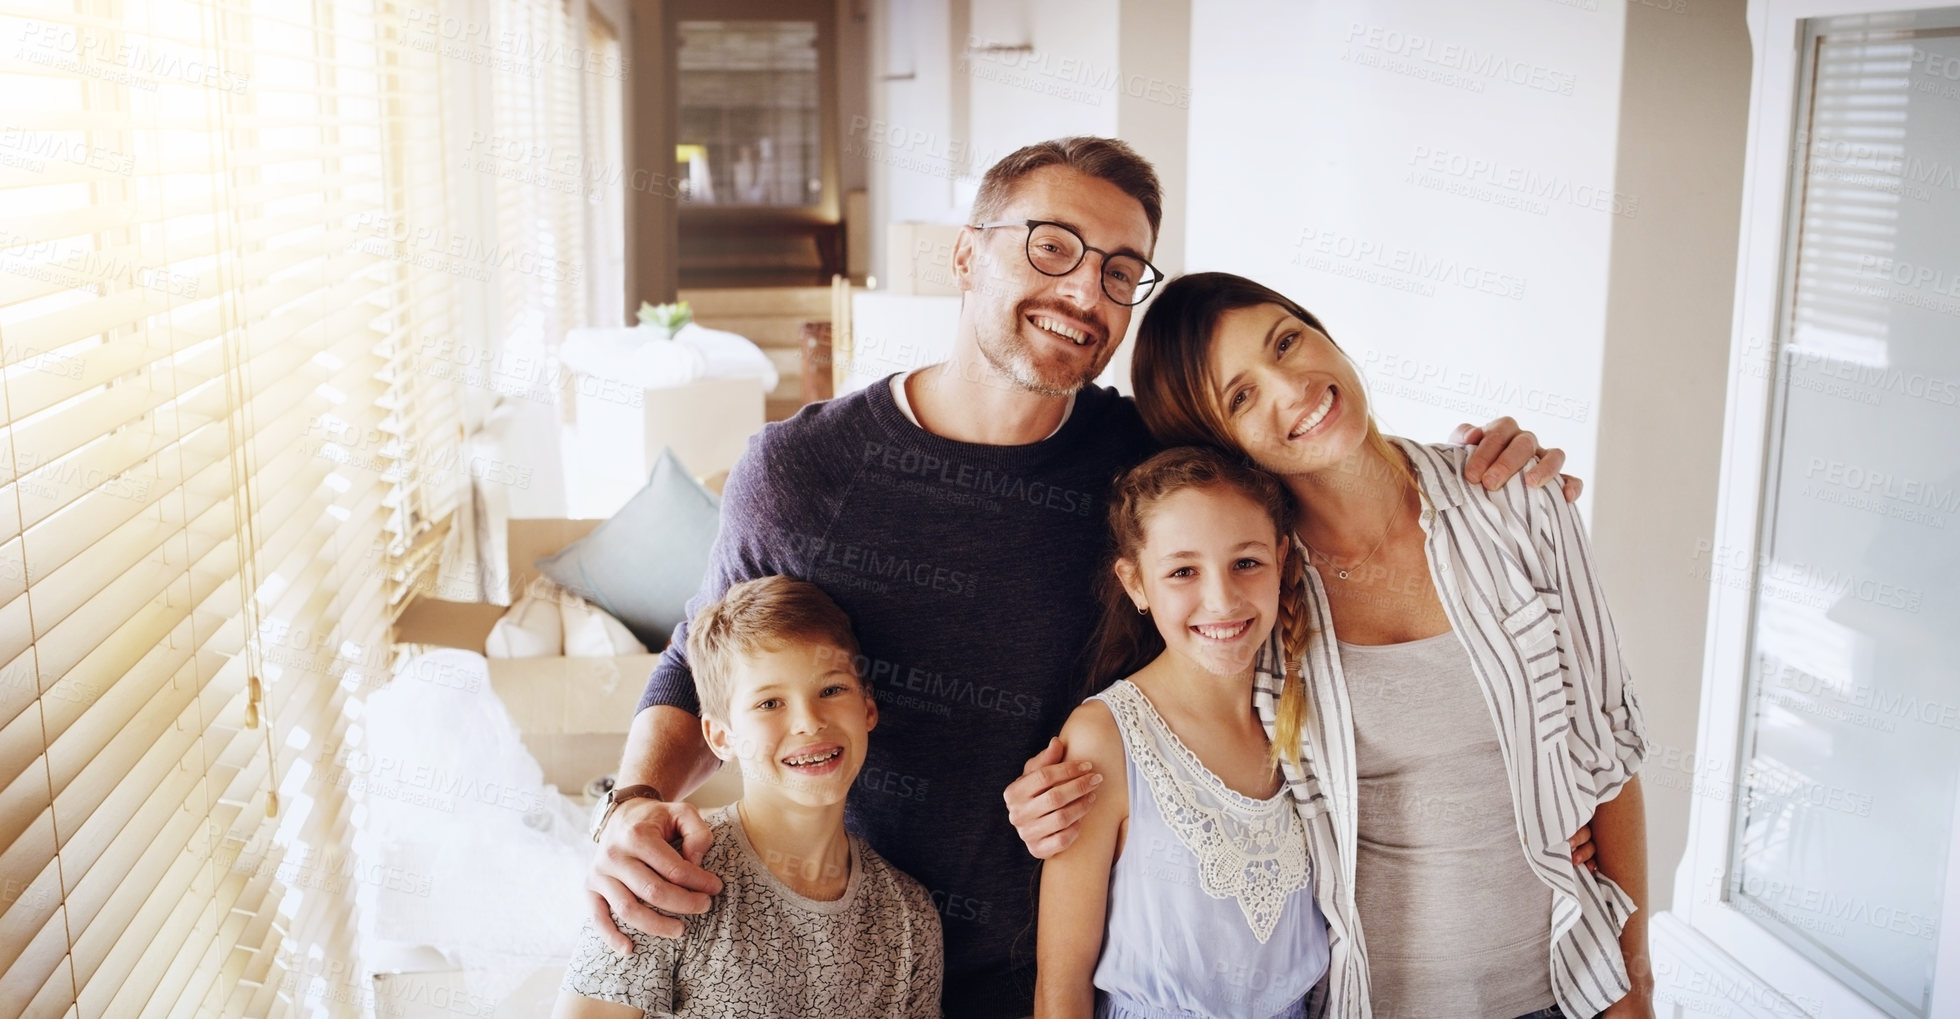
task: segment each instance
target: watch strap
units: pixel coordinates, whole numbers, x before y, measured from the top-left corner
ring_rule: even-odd
[[[611,801],[615,804],[627,800],[638,798],[652,798],[658,800],[665,800],[664,796],[652,785],[642,784],[622,787],[615,787],[610,793]]]
[[[596,843],[600,842],[603,831],[613,812],[622,801],[640,798],[650,798],[663,801],[664,797],[653,785],[642,784],[623,787],[616,787],[608,791],[601,805],[601,814],[591,833],[592,840]]]

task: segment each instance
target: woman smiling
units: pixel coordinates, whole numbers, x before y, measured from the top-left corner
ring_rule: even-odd
[[[1645,925],[1645,832],[1637,769],[1646,751],[1641,719],[1576,511],[1556,494],[1516,479],[1492,491],[1462,480],[1467,450],[1383,436],[1375,426],[1358,370],[1309,311],[1267,287],[1227,273],[1203,273],[1175,279],[1159,296],[1140,327],[1133,372],[1139,410],[1156,438],[1167,445],[1205,445],[1240,454],[1281,478],[1302,507],[1295,538],[1308,561],[1303,582],[1314,629],[1303,660],[1310,705],[1298,765],[1285,761],[1286,776],[1304,816],[1332,941],[1330,993],[1338,1015],[1651,1016]],[[1597,847],[1597,872],[1573,863],[1566,840],[1590,822]],[[1268,666],[1254,700],[1271,731],[1280,669]]]
[[[1647,949],[1645,825],[1637,770],[1647,751],[1641,718],[1577,514],[1556,489],[1532,487],[1523,476],[1466,482],[1471,450],[1381,435],[1357,368],[1310,312],[1285,296],[1243,277],[1209,272],[1181,277],[1162,289],[1140,326],[1132,373],[1138,408],[1154,439],[1169,447],[1204,447],[1276,475],[1297,508],[1288,558],[1304,563],[1281,595],[1304,619],[1305,638],[1268,640],[1254,669],[1253,706],[1278,756],[1285,785],[1301,817],[1327,933],[1327,979],[1309,1012],[1350,1018],[1454,1016],[1538,1019],[1652,1019],[1652,978]],[[1059,861],[1074,831],[1067,828],[1023,839]],[[1082,809],[1052,787],[1035,792],[1050,812]],[[1304,685],[1305,723],[1290,691]]]

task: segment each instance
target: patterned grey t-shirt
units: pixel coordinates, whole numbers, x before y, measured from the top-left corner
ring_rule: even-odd
[[[856,835],[850,836],[851,872],[844,894],[836,901],[814,901],[791,891],[769,870],[749,841],[733,804],[704,814],[715,840],[701,862],[725,885],[706,913],[683,917],[687,929],[679,940],[653,937],[613,922],[634,939],[634,955],[621,958],[604,944],[588,919],[582,929],[561,989],[574,994],[640,1008],[648,1018],[757,1019],[821,1015],[873,1019],[935,1019],[939,1018],[943,960],[939,915],[922,885],[887,863]]]

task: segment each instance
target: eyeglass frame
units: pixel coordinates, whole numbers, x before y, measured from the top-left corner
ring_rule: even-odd
[[[1149,298],[1151,290],[1166,278],[1165,274],[1142,255],[1129,251],[1113,252],[1090,246],[1077,230],[1067,224],[1055,221],[1030,219],[1021,221],[1001,220],[968,225],[974,230],[983,230],[1002,227],[1023,226],[1028,229],[1028,235],[1024,242],[1024,256],[1032,268],[1050,278],[1064,277],[1076,271],[1086,260],[1089,251],[1102,255],[1105,268],[1108,259],[1116,255],[1136,258],[1153,275],[1138,282],[1137,289],[1142,294],[1133,301],[1125,302],[1114,297],[1107,289],[1107,277],[1098,272],[1099,286],[1105,297],[1120,306],[1135,307]],[[1048,272],[1036,264],[1030,248],[1034,229],[1041,226],[1054,226],[1068,233],[1076,239],[1082,249],[1077,261],[1063,272]]]

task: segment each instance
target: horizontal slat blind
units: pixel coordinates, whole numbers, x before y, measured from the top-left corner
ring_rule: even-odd
[[[498,259],[497,277],[504,318],[504,341],[528,349],[555,350],[569,329],[587,324],[584,247],[587,232],[585,190],[588,182],[580,164],[587,147],[581,132],[582,73],[571,60],[540,61],[521,73],[495,74],[493,121],[495,134],[506,151],[546,154],[518,172],[497,177],[498,239],[506,256]],[[581,47],[567,0],[504,0],[494,7],[499,37],[521,40],[546,52],[565,53]]]
[[[615,327],[624,322],[625,223],[623,173],[615,176],[612,168],[624,166],[624,79],[625,67],[618,30],[588,5],[586,73],[582,75],[585,165],[600,172],[588,174],[590,204],[586,208],[588,239],[584,252],[588,324]]]
[[[321,754],[344,740],[352,697],[386,677],[386,629],[415,551],[440,537],[467,481],[457,387],[427,361],[457,327],[453,275],[399,243],[392,224],[408,222],[452,234],[437,54],[407,44],[410,10],[397,0],[12,0],[0,4],[0,32],[20,45],[0,62],[0,518],[0,976],[0,1016],[359,1015],[363,988],[317,961],[353,959],[353,888],[294,874],[288,862],[346,850],[352,809],[343,791],[319,779]]]

